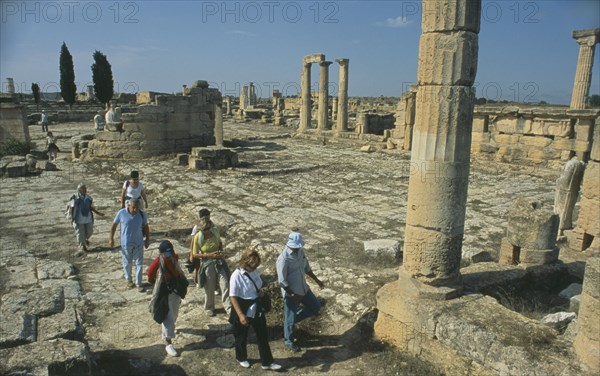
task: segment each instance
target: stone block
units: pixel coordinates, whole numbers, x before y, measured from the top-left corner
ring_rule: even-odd
[[[501,145],[517,145],[519,142],[522,136],[515,134],[493,134],[492,139],[496,142]]]
[[[585,169],[582,184],[582,196],[588,199],[593,200],[600,200],[600,162],[589,161]]]
[[[36,285],[38,281],[36,275],[35,268],[35,264],[31,258],[31,264],[7,266],[0,266],[0,277],[5,288],[9,290],[30,287]]]
[[[10,178],[13,177],[22,177],[27,175],[27,171],[28,165],[26,161],[22,161],[18,162],[11,162],[6,165],[4,169],[4,175]]]
[[[541,136],[523,136],[520,138],[520,142],[524,144],[524,145],[537,147],[542,148],[549,146],[554,141],[550,138]]]
[[[559,223],[559,216],[550,209],[545,207],[540,202],[533,202],[523,198],[518,198],[509,210],[508,215],[507,237],[511,244],[523,248],[534,250],[545,250],[554,248],[557,236]]]
[[[521,248],[520,253],[520,262],[523,266],[544,265],[552,263],[558,261],[559,251],[558,247],[550,249],[538,250],[529,249],[525,248]]]
[[[103,132],[98,132],[96,135],[96,140],[99,141],[118,141],[122,140],[122,134],[121,132],[117,132],[101,131]]]
[[[591,142],[589,141],[585,141],[575,140],[574,142],[574,146],[572,150],[579,152],[587,152],[591,150]]]
[[[558,137],[556,137],[552,143],[552,147],[555,149],[564,150],[568,150],[569,151],[574,150],[575,140],[573,139]]]
[[[36,163],[35,167],[37,170],[46,171],[57,171],[57,166],[53,163],[46,160],[37,160]]]
[[[481,7],[480,2],[469,0],[436,0],[434,1],[424,1],[422,12],[428,17],[423,17],[422,22],[422,33],[441,32],[464,30],[471,31],[478,34],[480,29]]]
[[[514,265],[518,264],[518,259],[515,258],[518,257],[518,254],[515,254],[515,246],[504,236],[501,240],[500,248],[499,257],[498,263],[502,265]]]
[[[590,157],[591,160],[595,161],[600,162],[600,120],[595,123],[593,140],[594,140],[591,150]]]
[[[451,235],[419,226],[410,225],[410,218],[407,217],[407,221],[405,239],[411,239],[411,242],[404,242],[403,261],[403,268],[412,278],[416,278],[423,283],[434,286],[442,284],[445,285],[451,284],[458,281],[461,256],[461,251],[463,234],[459,230],[457,235]]]
[[[497,151],[495,159],[500,162],[511,162],[521,160],[526,158],[527,154],[527,150],[521,148],[517,146],[516,147],[510,146],[500,146]]]
[[[597,319],[600,315],[600,258],[596,257],[592,257],[587,260],[579,312],[578,324],[580,329],[577,334],[574,343],[574,350],[584,369],[590,372],[597,374],[600,370],[600,357],[597,356],[600,352],[600,320]]]
[[[580,305],[581,299],[581,295],[575,295],[569,299],[569,311],[572,312],[578,313]]]
[[[573,312],[557,312],[555,313],[546,315],[539,321],[543,324],[553,328],[557,330],[561,331],[566,328],[567,325],[573,320],[577,318],[577,314]]]
[[[491,137],[490,133],[485,133],[473,132],[472,137],[472,143],[482,143],[480,142],[486,143],[490,141]]]
[[[28,343],[35,342],[37,339],[37,316],[22,311],[12,312],[12,310],[3,308],[0,312],[1,319],[0,322],[0,349],[18,346]]]
[[[177,155],[178,165],[180,166],[184,166],[188,165],[189,159],[189,154],[185,153],[181,153]]]
[[[399,241],[391,239],[377,239],[373,240],[363,241],[365,253],[371,256],[389,256],[394,258],[398,258],[401,252],[400,243]]]
[[[566,288],[561,291],[558,295],[562,298],[566,299],[570,299],[573,297],[582,293],[582,284],[576,283],[572,283]]]
[[[557,150],[549,149],[542,149],[544,150],[536,149],[530,149],[527,153],[527,157],[535,161],[542,161],[555,160],[560,158],[561,154],[561,152]]]
[[[41,287],[44,288],[61,287],[63,290],[65,299],[69,301],[69,299],[78,301],[82,295],[82,290],[79,281],[72,279],[47,279],[45,280],[41,280],[40,283]]]
[[[55,339],[57,340],[35,342],[14,348],[0,350],[0,359],[4,359],[0,364],[0,374],[11,375],[87,375],[91,373],[90,355],[86,344],[78,341],[73,341],[62,339]]]
[[[555,123],[546,123],[545,126],[545,135],[557,136],[564,137],[569,136],[569,133],[571,129],[571,125],[564,122],[557,122]]]
[[[488,116],[480,116],[474,115],[473,122],[472,130],[474,135],[477,133],[484,133],[488,132],[488,120],[489,120]]]
[[[37,278],[41,280],[44,279],[57,279],[66,278],[70,276],[75,275],[75,269],[73,265],[67,262],[62,261],[42,260],[44,261],[39,260],[37,263]]]
[[[469,86],[474,83],[475,76],[477,69],[478,37],[476,33],[465,31],[458,31],[451,33],[426,33],[422,34],[420,39],[419,54],[418,81],[420,85],[454,85]]]
[[[38,341],[45,341],[60,338],[72,340],[82,341],[84,336],[84,331],[79,319],[75,307],[66,307],[63,312],[47,317],[39,319],[38,324]]]
[[[139,132],[133,132],[129,134],[129,136],[128,140],[133,141],[141,141],[145,140],[145,136],[143,133]]]

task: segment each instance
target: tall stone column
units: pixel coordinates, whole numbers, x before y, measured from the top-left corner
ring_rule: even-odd
[[[332,113],[331,115],[332,121],[336,121],[337,119],[338,102],[338,98],[337,97],[333,97],[332,100]]]
[[[575,77],[570,108],[575,109],[586,109],[586,99],[589,93],[591,83],[592,69],[594,60],[595,46],[600,41],[600,28],[592,29],[573,31],[572,36],[580,46],[578,61]]]
[[[328,104],[329,94],[328,90],[329,78],[329,66],[333,62],[325,61],[320,63],[319,99],[318,108],[317,128],[320,131],[328,129]]]
[[[14,82],[13,78],[8,77],[6,78],[5,87],[5,93],[9,95],[14,95],[15,93],[15,89]]]
[[[299,131],[302,132],[310,127],[311,121],[311,63],[303,62],[303,66],[301,80],[301,95],[302,101],[301,106]]]
[[[469,169],[473,109],[475,96],[473,85],[477,68],[478,40],[481,6],[480,0],[423,0],[422,32],[419,49],[418,81],[419,85],[416,100],[416,111],[411,158],[411,165],[416,167],[409,180],[406,225],[403,262],[400,272],[400,284],[410,288],[419,295],[442,299],[455,297],[461,293],[460,265],[466,206]]]
[[[223,146],[223,116],[222,105],[220,104],[215,104],[214,112],[215,116],[215,127],[214,131],[215,135],[215,142],[216,146]]]
[[[338,87],[338,98],[337,121],[336,132],[343,132],[348,130],[348,77],[349,59],[336,59],[336,61],[340,66],[339,78]]]
[[[248,86],[242,86],[242,89],[240,93],[240,102],[239,107],[241,110],[245,110],[248,106],[249,99],[248,96]]]

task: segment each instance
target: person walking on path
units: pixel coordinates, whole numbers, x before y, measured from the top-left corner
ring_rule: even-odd
[[[87,247],[91,244],[89,240],[93,233],[94,217],[94,213],[103,216],[103,214],[96,210],[93,204],[93,198],[87,194],[87,188],[84,183],[80,183],[77,188],[77,193],[70,198],[69,205],[69,216],[71,220],[71,224],[74,229],[79,248],[78,255],[82,255],[83,253],[89,251]]]
[[[161,294],[168,294],[168,312],[165,318],[161,324],[162,332],[162,338],[166,344],[165,350],[169,356],[177,356],[178,354],[172,342],[175,337],[175,323],[177,319],[182,298],[174,291],[170,293],[165,285],[170,281],[177,278],[184,273],[179,264],[179,256],[175,253],[174,248],[171,242],[167,240],[162,240],[158,248],[159,254],[149,267],[147,273],[148,281],[154,285],[150,307],[154,307],[156,300],[160,298]]]
[[[223,247],[218,228],[214,227],[210,219],[203,217],[198,226],[200,230],[194,237],[192,245],[192,255],[194,259],[200,259],[202,264],[198,273],[198,287],[203,287],[205,291],[205,303],[204,308],[209,316],[215,316],[215,292],[217,284],[220,285],[222,305],[228,315],[231,309],[231,305],[229,297],[229,283],[230,273],[227,263],[224,259],[223,251]]]
[[[57,153],[60,151],[57,145],[56,144],[56,140],[52,132],[47,132],[47,152],[49,159],[49,161],[55,161],[57,157]]]
[[[236,359],[243,368],[250,368],[247,353],[247,339],[250,326],[255,330],[256,337],[263,370],[278,370],[282,368],[279,364],[273,362],[273,356],[269,345],[266,318],[266,314],[262,308],[257,302],[258,297],[262,295],[261,288],[263,284],[260,274],[257,269],[261,262],[258,252],[254,250],[250,250],[240,259],[238,268],[232,273],[230,281],[230,298],[233,309],[229,320],[232,325],[235,339],[235,351]]]
[[[41,116],[41,120],[42,132],[48,132],[48,117],[45,111],[46,110],[42,110]]]
[[[284,299],[284,321],[283,325],[285,346],[293,352],[300,352],[301,348],[296,342],[294,331],[294,325],[299,322],[307,318],[318,314],[320,307],[320,303],[315,296],[306,282],[305,275],[310,276],[318,285],[322,289],[325,285],[313,273],[305,254],[303,247],[305,243],[300,232],[292,231],[289,235],[288,240],[277,260],[276,265],[278,280]],[[298,308],[301,303],[303,308]]]
[[[122,261],[125,279],[129,288],[137,287],[140,292],[145,291],[142,281],[142,273],[144,248],[149,248],[150,234],[147,215],[139,209],[139,201],[131,199],[127,201],[127,207],[119,210],[114,218],[112,226],[110,230],[109,246],[114,248],[114,235],[119,224],[120,224],[120,237]],[[135,279],[135,284],[132,280],[131,274],[133,260],[136,264]]]
[[[140,180],[139,182],[139,171],[133,170],[130,175],[130,178],[123,183],[121,195],[121,208],[125,208],[127,200],[138,200],[140,205],[140,210],[148,209],[148,203],[145,191],[144,186]]]

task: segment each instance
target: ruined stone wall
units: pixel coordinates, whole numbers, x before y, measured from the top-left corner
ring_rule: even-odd
[[[121,159],[137,159],[156,155],[180,152],[189,152],[193,146],[206,146],[215,144],[214,128],[215,124],[214,107],[222,102],[221,93],[216,89],[194,87],[190,95],[182,96],[168,95],[155,97],[155,103],[139,105],[135,113],[124,113],[121,118],[123,124],[122,131],[113,132],[107,130],[97,133],[95,140],[89,142],[88,150],[82,153],[84,158]]]
[[[582,251],[590,249],[595,250],[600,250],[600,218],[598,214],[600,210],[600,122],[596,124],[594,132],[594,140],[590,154],[590,159],[587,163],[584,173],[581,192],[580,210],[576,222],[576,226],[570,239],[570,247],[574,249]]]
[[[29,129],[27,124],[26,111],[25,107],[19,104],[7,103],[0,103],[0,143],[10,139],[14,139],[26,142],[30,141]]]
[[[550,167],[560,166],[574,156],[584,161],[588,160],[592,145],[594,125],[600,115],[600,110],[571,110],[567,108],[555,107],[544,108],[508,106],[495,106],[485,105],[475,107],[473,121],[472,144],[471,149],[472,153],[488,156],[500,162],[512,162],[526,164],[537,164]]]
[[[147,104],[154,103],[158,95],[168,95],[170,94],[150,91],[143,91],[145,92],[140,92],[136,93],[135,103],[139,105],[142,104]]]
[[[357,114],[356,119],[356,128],[357,132],[365,134],[370,134],[383,135],[385,130],[392,129],[394,128],[394,122],[395,120],[393,114],[389,113],[388,114],[374,113],[367,113],[363,112]]]

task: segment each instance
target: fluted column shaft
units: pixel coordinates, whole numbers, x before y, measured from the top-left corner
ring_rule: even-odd
[[[585,37],[576,39],[580,46],[578,61],[575,77],[571,103],[570,106],[573,109],[586,109],[586,99],[588,95],[591,84],[592,70],[594,60],[595,46],[598,42],[598,38],[594,36]]]

